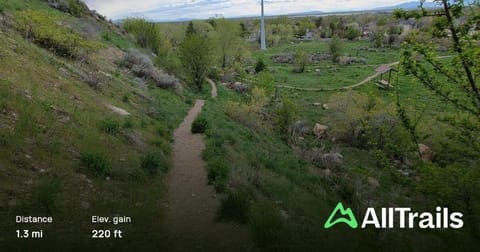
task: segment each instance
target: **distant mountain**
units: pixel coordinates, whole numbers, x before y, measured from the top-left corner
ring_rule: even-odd
[[[374,9],[375,10],[386,10],[403,9],[412,10],[410,9],[415,9],[419,8],[420,4],[420,1],[410,1],[412,2],[408,2],[393,6],[382,7]],[[434,8],[439,7],[439,5],[435,3],[431,2],[426,2],[424,5],[425,8]],[[473,4],[473,1],[475,0],[465,0],[463,4],[468,5]]]

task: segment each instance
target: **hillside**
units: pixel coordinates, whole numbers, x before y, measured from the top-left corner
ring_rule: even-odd
[[[90,219],[92,215],[114,214],[131,216],[137,225],[123,228],[132,234],[128,239],[138,239],[142,245],[142,233],[156,231],[154,237],[163,235],[158,230],[161,213],[159,209],[162,192],[161,178],[168,168],[173,129],[181,122],[189,107],[190,95],[179,86],[172,88],[158,88],[159,82],[123,66],[122,62],[128,61],[126,49],[135,48],[135,53],[141,57],[142,51],[124,31],[76,1],[9,0],[0,2],[0,212],[1,220],[0,251],[10,251],[1,247],[30,246],[11,239],[17,226],[14,222],[16,215],[56,216],[55,224],[45,228],[46,239],[57,243],[67,250],[77,246],[72,240],[83,244],[91,228]],[[157,69],[161,78],[173,79]],[[41,243],[39,248],[48,243]]]

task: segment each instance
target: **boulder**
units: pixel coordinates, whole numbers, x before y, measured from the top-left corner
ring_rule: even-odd
[[[324,110],[329,110],[330,108],[328,104],[323,104],[322,107]]]
[[[428,146],[423,144],[419,144],[418,146],[422,161],[433,161],[435,157],[435,154],[432,149]]]
[[[379,181],[372,177],[368,177],[368,184],[371,186],[376,188],[380,186]]]
[[[328,126],[317,123],[314,128],[313,131],[314,135],[318,138],[323,138],[327,137],[327,132],[329,128]]]

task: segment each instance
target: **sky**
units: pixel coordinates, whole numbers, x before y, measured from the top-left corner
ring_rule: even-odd
[[[216,16],[222,16],[229,18],[247,16],[256,16],[260,14],[260,0],[82,0],[91,8],[110,19],[116,20],[131,16],[143,17],[153,21],[169,21],[191,19],[205,19]],[[410,1],[408,0],[339,0],[335,1],[331,0],[265,0],[265,15],[276,15],[316,11],[330,12],[335,11],[341,11],[364,10],[387,6],[391,6]]]

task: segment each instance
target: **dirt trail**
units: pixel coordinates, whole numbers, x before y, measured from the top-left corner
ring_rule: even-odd
[[[209,82],[211,86],[211,94],[212,98],[216,98],[218,95],[217,88],[215,84],[211,79],[207,79],[208,83]]]
[[[191,133],[191,126],[196,117],[201,111],[205,103],[205,100],[197,100],[194,106],[190,111],[184,121],[174,133],[175,142],[173,146],[172,167],[166,179],[167,194],[166,215],[166,227],[168,231],[169,241],[168,247],[169,251],[250,251],[252,247],[252,242],[246,227],[231,223],[216,223],[215,218],[220,205],[220,196],[217,196],[213,187],[208,185],[206,165],[201,156],[202,152],[205,148],[204,140],[202,135]],[[217,88],[213,89],[214,84],[212,81],[212,95]]]

